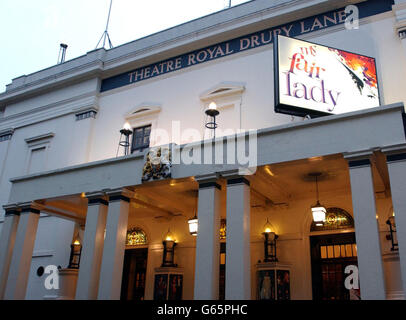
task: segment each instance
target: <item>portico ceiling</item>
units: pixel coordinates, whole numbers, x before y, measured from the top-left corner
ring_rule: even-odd
[[[337,194],[351,195],[348,167],[347,161],[340,155],[325,156],[258,167],[254,175],[247,177],[251,182],[251,209],[253,213],[272,209],[276,210],[288,207],[291,202],[301,199],[316,199],[315,180],[309,177],[308,173],[320,172],[319,187],[321,197],[328,197]],[[158,221],[166,221],[181,215],[187,219],[194,215],[197,206],[198,184],[193,177],[184,179],[170,179],[146,183],[128,188],[134,192],[130,207],[130,214],[129,219],[149,218],[153,217]],[[73,195],[71,196],[42,200],[44,206],[51,209],[50,213],[55,214],[59,211],[62,216],[85,222],[87,207],[87,200],[81,195]],[[377,160],[373,164],[373,174],[377,196],[385,196],[388,192],[385,186],[382,164]],[[222,187],[221,198],[222,216],[226,217],[226,182],[220,178],[219,183]],[[374,158],[379,159],[379,153]]]

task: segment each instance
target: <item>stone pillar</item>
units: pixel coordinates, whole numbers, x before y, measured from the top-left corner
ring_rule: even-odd
[[[75,299],[75,294],[77,287],[78,273],[78,269],[72,269],[67,268],[63,269],[59,269],[59,284],[60,288],[59,293],[58,300],[71,300]]]
[[[373,183],[372,171],[370,159],[371,153],[346,155],[349,165],[349,169],[351,185],[352,199],[358,259],[358,264],[360,285],[361,297],[364,300],[382,300],[386,298],[381,248],[376,213],[375,195]]]
[[[0,236],[0,300],[4,299],[4,295],[6,287],[10,264],[15,241],[20,214],[19,210],[15,207],[4,207],[5,211],[5,219],[3,223],[3,227]]]
[[[10,300],[14,299],[19,300],[25,299],[27,284],[28,284],[29,274],[36,235],[40,213],[40,210],[36,209],[31,203],[22,206],[18,225],[14,247],[11,260],[5,294],[5,299]]]
[[[216,182],[218,178],[214,173],[213,175],[207,175],[195,178],[199,182],[198,205],[198,233],[196,241],[195,279],[194,288],[194,300],[217,300],[219,296],[220,241],[219,239],[220,217],[220,196],[221,186]]]
[[[405,149],[399,151],[387,149],[386,151],[387,162],[390,181],[391,192],[393,208],[395,213],[395,219],[399,252],[400,266],[403,288],[404,292],[406,287],[406,146]]]
[[[243,176],[238,176],[236,172],[230,172],[221,175],[227,179],[227,227],[226,250],[226,287],[225,294],[226,300],[251,300],[251,269],[250,246],[250,184],[247,178]]]
[[[109,197],[109,204],[106,227],[106,236],[104,242],[103,253],[99,284],[98,299],[103,300],[118,300],[120,299],[125,246],[128,220],[129,208],[131,193],[125,189],[118,189],[107,193]]]
[[[91,194],[87,194],[88,202],[88,206],[84,236],[82,243],[82,249],[80,266],[77,286],[76,287],[76,299],[81,300],[93,300],[97,299],[100,271],[102,260],[104,241],[104,232],[106,227],[106,223],[108,204],[102,193],[95,193]]]

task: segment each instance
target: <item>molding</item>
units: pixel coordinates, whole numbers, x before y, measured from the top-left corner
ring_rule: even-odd
[[[6,129],[0,130],[0,136],[11,135],[13,135],[14,131],[14,128],[8,128]]]
[[[36,136],[24,139],[27,144],[30,145],[35,143],[39,141],[49,140],[55,136],[56,135],[52,132],[48,132],[50,133],[43,134]]]
[[[96,91],[88,93],[82,95],[45,105],[29,110],[24,111],[20,113],[10,115],[0,119],[0,127],[11,127],[15,129],[52,119],[57,118],[75,113],[79,109],[86,109],[97,108],[98,100]]]
[[[128,121],[136,120],[136,119],[154,115],[156,117],[159,112],[161,112],[161,105],[156,103],[148,103],[144,102],[140,104],[139,104],[133,109],[129,112],[124,115],[124,118]]]
[[[229,82],[222,82],[202,93],[199,97],[203,102],[210,102],[217,99],[227,97],[240,97],[245,90],[245,83]]]
[[[128,202],[130,202],[130,201],[134,194],[135,193],[125,188],[117,188],[119,189],[105,190],[106,195],[109,197],[109,202],[119,201],[120,200]]]
[[[75,116],[81,115],[81,114],[89,112],[93,112],[97,114],[99,110],[98,106],[92,105],[88,105],[90,106],[86,106],[72,109],[72,110],[75,114]]]
[[[386,155],[393,155],[401,153],[406,153],[406,143],[402,144],[398,144],[389,146],[381,147],[380,150],[382,152]]]
[[[221,172],[219,172],[220,176],[225,179],[229,180],[233,180],[242,179],[246,180],[246,183],[245,181],[243,182],[249,185],[249,178],[246,177],[249,176],[245,174],[241,174],[242,170],[242,168],[238,168],[240,169],[235,169],[227,171]],[[243,168],[244,172],[253,174],[249,168]]]
[[[212,182],[216,182],[220,177],[218,173],[209,173],[211,174],[207,174],[195,176],[195,180],[199,183]]]
[[[364,150],[360,151],[343,153],[344,158],[348,161],[349,168],[363,167],[367,166],[371,166],[372,162],[371,159],[373,155],[374,150]]]
[[[34,251],[32,256],[33,258],[44,257],[49,257],[55,255],[55,250],[38,250]]]

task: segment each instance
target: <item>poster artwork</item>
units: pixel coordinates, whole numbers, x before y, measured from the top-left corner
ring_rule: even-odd
[[[279,112],[299,115],[314,114],[319,115],[338,114],[380,106],[376,67],[374,58],[291,38],[279,36],[277,48],[277,78],[279,82],[278,91],[276,95],[279,99],[276,103],[276,108]]]

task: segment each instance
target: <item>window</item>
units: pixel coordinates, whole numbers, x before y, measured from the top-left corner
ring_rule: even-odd
[[[134,128],[133,132],[133,136],[132,147],[131,152],[138,151],[142,151],[147,148],[149,147],[150,141],[151,129],[151,125],[145,125],[147,126],[137,127],[139,128]]]
[[[324,222],[323,226],[317,226],[314,221],[311,226],[311,231],[321,231],[334,230],[341,229],[354,228],[354,222],[352,216],[346,211],[344,209],[332,207],[327,209],[326,217],[326,221]]]
[[[138,228],[133,228],[127,231],[127,236],[126,245],[146,245],[147,243],[147,237],[145,233],[142,229]]]

